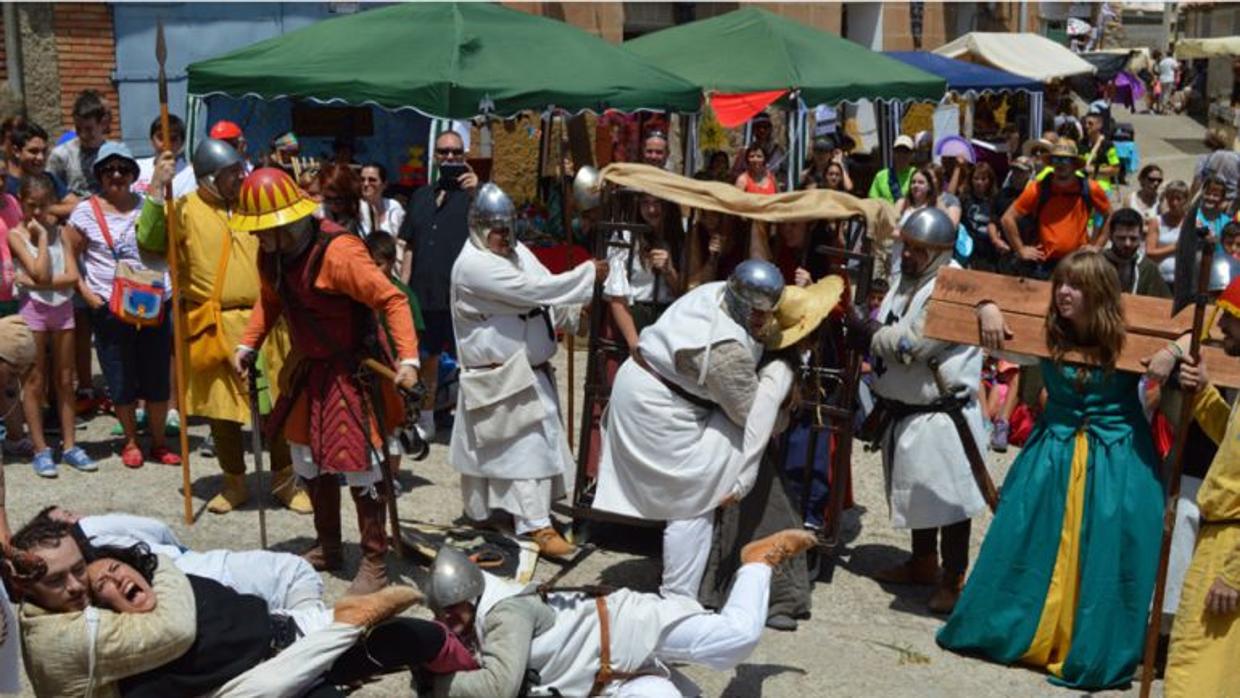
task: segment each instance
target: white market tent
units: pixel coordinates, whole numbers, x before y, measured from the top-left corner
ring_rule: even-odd
[[[1179,59],[1199,59],[1240,55],[1240,36],[1231,36],[1227,37],[1180,39],[1175,46],[1175,57]]]
[[[1014,74],[1044,82],[1069,76],[1095,72],[1095,68],[1064,46],[1040,35],[1029,33],[1008,33],[972,32],[938,48],[934,53],[952,58],[982,63]]]

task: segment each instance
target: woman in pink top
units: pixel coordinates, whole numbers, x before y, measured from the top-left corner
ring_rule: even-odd
[[[765,153],[760,145],[753,143],[745,151],[747,167],[746,171],[739,175],[735,183],[738,188],[750,193],[773,194],[777,193],[777,184],[774,177],[767,168]]]

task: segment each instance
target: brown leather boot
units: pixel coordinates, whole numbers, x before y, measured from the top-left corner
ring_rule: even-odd
[[[350,488],[357,512],[362,557],[358,571],[346,593],[351,596],[370,594],[387,586],[389,582],[386,565],[386,555],[388,548],[388,542],[385,524],[385,500],[381,497],[370,496],[364,488]]]
[[[932,554],[923,557],[911,558],[899,565],[879,571],[872,577],[877,581],[885,583],[921,586],[932,586],[939,582],[940,572],[938,555]]]
[[[363,627],[371,627],[377,623],[397,615],[407,608],[423,600],[422,595],[412,587],[401,585],[390,585],[371,594],[346,596],[336,603],[334,610],[334,622]]]
[[[302,555],[317,571],[338,570],[342,566],[340,508],[340,487],[335,475],[320,475],[307,481],[306,486],[312,503],[317,541],[313,547]]]
[[[559,534],[554,527],[549,526],[544,528],[533,531],[528,534],[538,545],[540,556],[550,558],[566,558],[572,556],[577,549]]]
[[[740,556],[743,564],[756,563],[763,563],[775,568],[797,555],[813,547],[818,540],[812,531],[796,528],[782,530],[763,538],[748,543],[741,550]]]
[[[928,608],[932,613],[946,615],[952,612],[959,598],[964,582],[964,574],[950,575],[945,573],[942,578],[936,590],[928,602]]]

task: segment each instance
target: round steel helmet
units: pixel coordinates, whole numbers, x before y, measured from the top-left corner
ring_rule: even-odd
[[[482,250],[487,250],[487,237],[492,230],[501,229],[506,231],[511,245],[515,245],[515,207],[506,193],[494,183],[488,182],[479,187],[468,213],[468,225],[472,242]]]
[[[1231,281],[1240,277],[1240,261],[1229,254],[1222,254],[1214,257],[1210,271],[1208,291],[1212,293],[1218,293],[1227,288]]]
[[[459,603],[476,601],[484,592],[485,582],[482,571],[465,553],[452,546],[444,545],[439,550],[424,588],[429,608],[437,613],[448,607]]]
[[[942,250],[954,248],[957,238],[957,228],[945,212],[935,207],[927,206],[912,213],[901,228],[900,236],[904,242]]]
[[[255,170],[245,178],[240,188],[239,199],[230,219],[230,226],[238,232],[255,231],[275,228],[295,222],[313,214],[318,209],[318,204],[306,196],[288,173],[278,168],[267,167]]]
[[[773,311],[778,305],[785,287],[784,280],[780,271],[774,264],[761,260],[746,260],[736,267],[726,282],[725,307],[730,317],[743,327],[748,327],[752,311]]]
[[[597,169],[588,165],[580,168],[575,175],[573,183],[573,193],[575,201],[580,209],[587,210],[597,207],[601,200],[601,187],[603,182]]]
[[[213,176],[221,170],[242,162],[241,158],[233,146],[221,140],[213,138],[207,138],[196,147],[191,162],[195,178],[199,180]]]

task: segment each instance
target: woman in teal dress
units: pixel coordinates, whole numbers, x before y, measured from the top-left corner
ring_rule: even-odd
[[[1054,359],[1040,361],[1047,392],[1047,407],[1003,484],[1000,502],[977,561],[955,610],[936,638],[943,648],[1006,663],[1020,663],[1045,669],[1055,684],[1089,691],[1130,683],[1139,659],[1158,560],[1163,501],[1151,431],[1139,401],[1138,376],[1114,370],[1125,336],[1117,274],[1098,251],[1079,251],[1059,263],[1052,278],[1052,298],[1046,323],[1047,344]],[[982,307],[983,327],[1003,327],[995,305]],[[1072,351],[1089,357],[1090,365],[1067,365],[1063,358]]]

